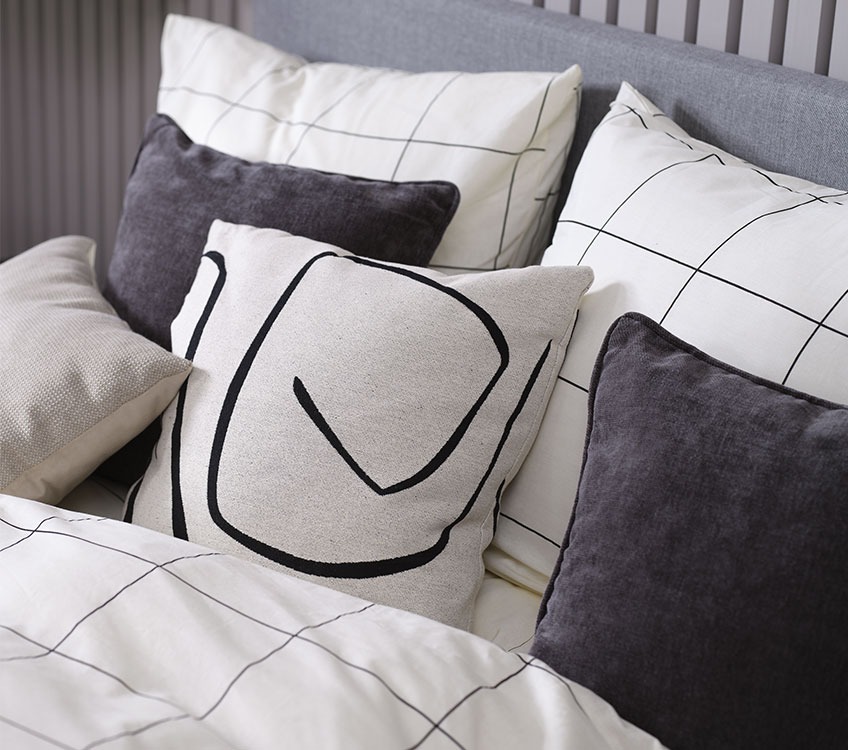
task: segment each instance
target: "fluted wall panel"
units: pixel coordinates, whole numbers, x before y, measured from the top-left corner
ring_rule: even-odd
[[[0,261],[44,240],[64,234],[84,234],[98,241],[98,270],[101,280],[114,241],[124,186],[136,153],[146,118],[154,112],[159,74],[159,43],[163,21],[169,11],[207,18],[249,31],[251,11],[247,0],[0,0]]]

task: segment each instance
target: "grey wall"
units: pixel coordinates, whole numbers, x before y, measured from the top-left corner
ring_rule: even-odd
[[[84,234],[98,241],[98,270],[101,279],[115,234],[125,181],[133,162],[146,118],[154,111],[159,74],[159,40],[164,19],[168,12],[191,14],[246,29],[251,28],[249,6],[245,0],[0,0],[0,261],[44,240],[64,234]]]

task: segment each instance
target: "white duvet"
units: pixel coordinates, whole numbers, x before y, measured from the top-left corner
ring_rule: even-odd
[[[611,707],[588,690],[562,678],[537,659],[507,652],[481,638],[408,613],[376,605],[134,526],[0,495],[0,748],[322,748],[575,748],[660,748],[657,741],[620,719]]]

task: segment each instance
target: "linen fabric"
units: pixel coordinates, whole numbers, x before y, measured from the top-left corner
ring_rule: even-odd
[[[494,534],[499,496],[531,445],[567,344],[578,301],[593,277],[589,268],[512,269],[492,274],[445,275],[435,271],[362,259],[329,245],[271,230],[215,221],[198,276],[172,329],[175,349],[194,361],[195,372],[163,419],[163,434],[150,467],[128,505],[127,520],[299,575],[349,593],[467,628],[483,573],[482,553]]]
[[[505,493],[495,546],[528,568],[530,583],[550,575],[575,496],[585,435],[587,389],[592,368],[606,330],[617,317],[628,311],[642,311],[682,338],[739,368],[835,402],[848,402],[848,196],[845,192],[762,170],[687,134],[626,82],[585,152],[544,264],[591,265],[597,279],[590,294],[585,297],[564,364],[538,437],[519,475]],[[498,573],[500,559],[493,558],[490,567]]]
[[[150,423],[173,398],[190,370],[190,363],[131,331],[104,299],[97,287],[92,264],[96,244],[86,237],[65,236],[42,243],[0,265],[0,378],[4,389],[0,415],[0,492],[56,504],[106,457]]]
[[[280,165],[248,162],[194,143],[169,117],[159,114],[150,117],[126,191],[114,252],[107,273],[105,296],[133,329],[165,347],[170,347],[170,324],[176,316],[196,274],[209,228],[215,218],[284,230],[335,244],[355,254],[414,265],[427,265],[460,201],[456,186],[446,182],[391,183]]]
[[[519,266],[538,259],[548,243],[559,184],[575,128],[582,75],[577,65],[561,73],[522,72],[476,73],[444,72],[416,73],[333,63],[310,63],[223,26],[197,19],[172,15],[167,18],[162,37],[162,71],[157,108],[173,117],[194,141],[240,157],[391,180],[447,180],[459,186],[462,202],[431,263],[442,270],[492,269]]]
[[[542,607],[532,653],[611,702],[625,718],[658,737],[667,746],[682,749],[840,747],[848,733],[843,690],[848,681],[848,645],[844,631],[848,615],[848,599],[842,595],[848,564],[845,541],[848,530],[848,407],[815,398],[725,365],[672,335],[644,316],[629,313],[613,325],[601,350],[589,393],[590,425],[574,515]]]

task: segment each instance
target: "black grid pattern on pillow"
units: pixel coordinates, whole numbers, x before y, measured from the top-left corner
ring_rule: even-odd
[[[653,106],[632,106],[620,97],[593,137],[599,143],[605,129],[649,132],[673,145],[666,160],[641,154],[630,144],[618,144],[613,136],[587,151],[568,202],[556,226],[554,263],[591,266],[597,276],[593,289],[584,300],[552,400],[568,401],[567,419],[557,426],[557,437],[570,432],[573,444],[581,444],[586,422],[588,385],[597,352],[608,325],[628,310],[646,313],[672,332],[736,366],[785,385],[839,403],[848,403],[848,193],[767,172],[690,137]],[[505,545],[510,553],[524,543],[552,565],[565,530],[577,485],[580,457],[573,455],[569,475],[561,474],[557,488],[562,512],[541,514],[528,497],[511,497],[508,489],[501,512],[501,529],[514,539]],[[711,185],[717,170],[726,171],[725,184],[744,183],[734,204],[724,202]],[[629,182],[611,197],[602,193],[603,181],[614,186],[620,168]],[[545,441],[544,426],[534,450]]]
[[[179,55],[188,62],[181,71],[164,70],[159,89],[159,109],[172,115],[195,141],[244,158],[232,133],[254,131],[269,127],[276,130],[272,152],[261,157],[269,161],[389,180],[442,179],[457,183],[462,199],[454,222],[462,222],[468,210],[487,213],[474,247],[455,249],[446,256],[437,252],[431,267],[449,271],[477,271],[524,265],[547,246],[565,154],[555,155],[564,145],[549,133],[566,105],[560,82],[556,96],[550,90],[567,74],[545,74],[533,82],[532,104],[511,101],[506,90],[501,101],[480,83],[480,75],[541,76],[535,73],[472,74],[459,72],[414,73],[309,62],[304,66],[322,74],[333,91],[320,100],[316,95],[317,86],[306,86],[292,98],[275,94],[276,88],[299,69],[297,62],[267,61],[271,68],[249,76],[214,82],[203,69],[211,32],[200,36]],[[484,116],[500,125],[477,134]],[[394,91],[399,99],[406,88],[416,94],[399,102],[392,101]],[[577,101],[580,85],[576,82],[567,93]],[[204,116],[186,115],[196,105],[204,108]],[[340,70],[337,83],[328,71]],[[245,36],[240,43],[255,44]],[[292,57],[281,52],[281,61]],[[474,183],[486,174],[483,184]]]
[[[761,267],[762,274],[754,277],[733,263],[733,256],[747,253],[754,244],[763,244],[765,237],[756,236],[770,218],[824,205],[846,206],[848,192],[811,185],[807,192],[780,181],[780,175],[772,175],[751,165],[733,164],[731,168],[744,170],[762,181],[762,190],[770,192],[770,209],[763,212],[752,211],[740,224],[728,218],[717,233],[723,238],[717,244],[697,249],[697,260],[690,260],[692,246],[686,242],[685,225],[660,234],[663,246],[646,240],[628,225],[629,218],[642,211],[654,211],[656,194],[674,190],[674,182],[664,186],[662,181],[678,169],[705,163],[725,165],[726,154],[717,149],[705,155],[693,155],[654,169],[602,222],[588,222],[566,210],[557,222],[557,227],[570,225],[568,253],[577,265],[598,266],[606,262],[603,258],[622,250],[638,257],[639,271],[663,276],[667,299],[659,305],[658,324],[673,327],[676,309],[708,304],[726,294],[756,305],[764,304],[769,308],[764,317],[770,322],[785,313],[803,323],[790,348],[794,354],[787,367],[764,375],[790,387],[804,388],[792,381],[793,372],[818,334],[832,333],[842,347],[848,350],[848,260],[842,247],[842,261],[832,285],[835,293],[824,299],[814,294],[803,294],[805,275],[811,282],[834,269],[829,255],[816,252],[822,248],[805,248],[803,235],[798,235],[797,255],[776,262],[772,268]],[[587,393],[592,362],[584,363],[579,377],[573,380],[561,373],[560,381]],[[600,127],[621,115],[634,117],[648,130],[645,116],[630,106],[624,113],[611,115]],[[787,333],[776,325],[772,328],[760,328],[761,335],[783,339]],[[691,151],[692,146],[671,133],[665,133]],[[710,327],[709,316],[705,314],[697,325]],[[769,292],[770,276],[775,277],[774,292]],[[731,257],[719,266],[722,253]],[[693,182],[693,192],[697,200],[698,184]],[[712,215],[717,222],[723,219],[717,212]],[[645,200],[641,197],[651,188],[651,193]],[[659,270],[646,267],[656,262]],[[698,205],[691,203],[693,213]],[[848,217],[848,206],[842,213]]]

